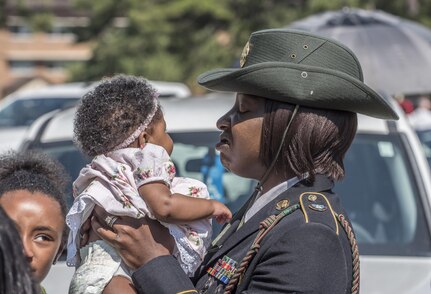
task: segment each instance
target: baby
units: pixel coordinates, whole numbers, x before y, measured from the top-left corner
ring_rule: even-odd
[[[192,179],[175,177],[175,168],[170,158],[173,148],[172,140],[166,131],[166,124],[157,99],[158,95],[145,78],[121,75],[112,78],[103,80],[95,89],[84,95],[78,108],[74,124],[75,139],[84,153],[94,157],[91,163],[82,169],[74,184],[74,202],[66,218],[66,222],[71,229],[68,242],[68,265],[77,266],[70,288],[69,293],[101,293],[108,284],[123,282],[132,283],[129,273],[112,247],[98,237],[94,232],[90,233],[90,243],[79,250],[79,233],[81,225],[87,220],[95,206],[99,205],[112,215],[127,216],[138,218],[146,216],[158,220],[168,228],[176,244],[174,255],[186,273],[192,275],[203,259],[211,239],[211,217],[222,223],[228,221],[233,216],[228,208],[220,202],[210,199],[206,186],[202,182]],[[112,226],[115,218],[106,219],[107,226]]]

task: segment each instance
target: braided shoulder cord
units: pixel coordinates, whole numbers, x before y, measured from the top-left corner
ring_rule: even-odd
[[[241,280],[244,273],[253,257],[254,257],[260,248],[260,243],[262,240],[277,223],[286,216],[292,213],[301,207],[298,203],[287,208],[276,216],[272,215],[260,223],[259,231],[248,252],[241,262],[240,265],[230,280],[224,291],[224,294],[231,294]],[[357,242],[353,233],[353,231],[349,223],[342,214],[335,214],[338,221],[346,233],[351,246],[352,254],[353,275],[351,293],[354,294],[358,294],[359,292],[360,271],[359,252]]]
[[[277,215],[271,215],[259,224],[259,231],[249,250],[246,255],[242,260],[239,266],[230,280],[224,291],[224,294],[231,294],[236,287],[238,283],[241,279],[250,262],[260,248],[260,242],[277,223],[286,216],[292,213],[301,207],[298,203],[287,208]]]
[[[352,254],[353,273],[352,286],[351,293],[353,294],[357,294],[359,293],[360,271],[359,252],[357,242],[352,229],[349,223],[344,216],[345,215],[340,214],[336,214],[337,219],[340,224],[343,228],[347,236],[351,246]]]

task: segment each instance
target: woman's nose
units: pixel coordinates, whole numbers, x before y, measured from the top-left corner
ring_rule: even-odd
[[[32,247],[32,242],[28,240],[23,240],[23,245],[24,253],[29,260],[30,262],[34,255]]]
[[[218,129],[223,130],[227,129],[229,127],[230,123],[230,115],[229,117],[230,112],[227,112],[218,119],[216,125]]]

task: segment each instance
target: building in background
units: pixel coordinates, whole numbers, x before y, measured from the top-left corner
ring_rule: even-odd
[[[87,26],[89,19],[85,12],[74,9],[72,0],[52,0],[48,1],[36,0],[17,1],[11,0],[6,0],[3,15],[3,26],[0,30],[0,82],[0,99],[9,94],[22,88],[35,87],[49,84],[64,83],[67,79],[67,67],[73,63],[87,61],[91,56],[91,43],[75,43],[77,37],[73,33],[74,28]]]

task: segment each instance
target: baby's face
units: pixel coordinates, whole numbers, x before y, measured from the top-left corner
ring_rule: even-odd
[[[171,138],[167,132],[166,125],[166,123],[163,117],[157,121],[153,124],[149,142],[158,145],[162,147],[166,150],[170,156],[173,150],[173,142]]]

